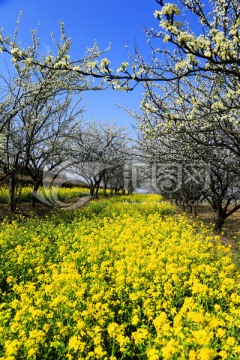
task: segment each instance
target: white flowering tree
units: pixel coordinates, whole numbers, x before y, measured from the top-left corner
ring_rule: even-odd
[[[71,131],[73,120],[77,120],[75,115],[82,111],[76,104],[83,91],[100,89],[100,86],[93,85],[87,77],[75,71],[70,67],[70,72],[66,65],[70,58],[69,53],[71,41],[65,34],[63,24],[60,24],[61,35],[59,43],[52,37],[54,49],[47,54],[40,53],[39,49],[40,43],[37,37],[37,31],[32,31],[32,42],[30,46],[23,47],[18,40],[18,21],[13,38],[4,36],[1,29],[0,34],[0,51],[11,56],[6,58],[7,67],[0,76],[1,97],[0,102],[1,119],[0,117],[1,149],[2,154],[1,163],[1,179],[10,177],[10,208],[13,212],[15,208],[14,196],[17,175],[21,169],[25,169],[32,178],[37,188],[41,181],[41,176],[44,166],[52,167],[58,164],[64,152],[60,151],[64,136]],[[83,67],[93,62],[101,53],[95,44],[75,65],[79,64]]]
[[[223,0],[207,1],[203,2],[199,0],[180,0],[175,3],[166,3],[161,0],[156,0],[161,9],[155,11],[155,17],[159,20],[159,24],[163,31],[152,32],[152,36],[161,38],[165,43],[174,45],[178,59],[175,66],[175,70],[179,72],[182,76],[207,71],[229,75],[239,78],[240,73],[239,66],[240,65],[239,54],[240,47],[239,40],[240,19],[239,21],[240,5],[238,0]],[[174,52],[165,49],[164,51],[172,57]],[[191,18],[191,22],[186,20]]]
[[[1,98],[0,103],[1,113],[0,124],[2,157],[1,158],[1,179],[9,178],[9,207],[11,211],[15,211],[16,205],[16,194],[17,178],[23,171],[32,177],[34,183],[35,191],[41,182],[41,176],[44,166],[48,165],[52,167],[60,161],[59,153],[63,159],[63,147],[59,145],[63,141],[63,137],[71,131],[73,120],[76,121],[76,116],[80,110],[75,107],[77,100],[72,98],[74,94],[78,93],[78,99],[80,93],[88,88],[88,83],[86,79],[76,81],[75,74],[70,73],[68,74],[51,69],[37,68],[34,66],[20,66],[18,62],[14,62],[13,67],[1,75]],[[73,110],[69,110],[72,106]]]
[[[231,103],[228,96],[228,85],[217,75],[212,81],[199,76],[194,80],[185,78],[162,86],[155,84],[151,87],[146,85],[145,93],[142,103],[142,113],[137,115],[145,141],[145,151],[152,160],[159,161],[165,161],[182,164],[196,164],[206,170],[210,167],[206,186],[191,186],[190,182],[182,183],[181,189],[173,194],[189,200],[189,194],[194,201],[200,195],[205,195],[216,214],[216,228],[221,228],[226,218],[239,209],[238,201],[239,195],[239,155],[239,137],[240,133],[239,122],[240,115],[238,102],[235,97]],[[194,190],[193,194],[189,190]]]
[[[110,60],[103,55],[110,49],[100,50],[96,42],[91,47],[87,48],[86,52],[81,58],[73,59],[69,55],[71,47],[71,38],[66,36],[64,24],[60,21],[60,28],[61,36],[58,42],[52,35],[53,49],[47,54],[41,53],[39,50],[40,41],[37,37],[37,30],[32,31],[32,45],[23,47],[18,40],[18,30],[20,23],[21,13],[17,23],[15,33],[13,37],[4,35],[3,29],[0,30],[0,53],[8,54],[15,67],[24,71],[29,68],[48,73],[56,73],[55,81],[59,77],[60,79],[67,76],[71,82],[71,89],[76,91],[91,90],[99,90],[107,86],[114,85],[114,89],[128,89],[128,81],[132,78],[128,70],[128,62],[123,62],[115,74],[110,67]],[[55,82],[57,86],[61,85],[63,89],[69,88],[69,80],[66,85]],[[93,79],[99,79],[98,85],[93,84]],[[83,81],[85,85],[83,88]]]
[[[39,91],[42,100],[65,91],[77,92],[90,89],[99,89],[103,86],[111,85],[116,89],[132,90],[139,82],[145,84],[146,94],[142,105],[146,114],[150,114],[157,122],[155,134],[159,134],[164,126],[163,132],[166,137],[166,123],[168,130],[168,143],[170,138],[171,147],[175,140],[171,137],[170,130],[173,124],[177,123],[174,129],[175,133],[181,134],[179,141],[184,139],[184,145],[188,144],[188,151],[193,152],[192,143],[196,145],[196,157],[204,148],[204,154],[209,156],[209,148],[220,149],[218,154],[227,149],[231,155],[226,158],[227,166],[231,163],[231,169],[236,168],[235,157],[239,157],[239,131],[237,121],[239,117],[239,97],[240,93],[239,80],[240,74],[239,67],[240,41],[239,34],[240,24],[239,20],[240,8],[239,0],[219,0],[202,2],[198,0],[180,0],[173,3],[166,3],[161,0],[156,0],[159,7],[155,12],[155,18],[159,21],[160,29],[150,29],[146,31],[147,37],[152,50],[152,60],[147,62],[136,50],[133,57],[129,54],[128,62],[123,61],[116,72],[112,71],[110,62],[95,43],[80,60],[71,59],[69,52],[71,45],[71,39],[66,37],[63,24],[60,24],[61,38],[59,42],[53,39],[54,49],[48,54],[39,54],[39,41],[33,31],[33,44],[28,47],[23,47],[17,40],[17,29],[13,38],[4,36],[3,30],[0,34],[0,51],[9,54],[20,78],[24,78],[26,73],[40,74],[40,78],[44,79],[43,86],[31,89],[31,95]],[[28,104],[31,99],[26,92],[18,97],[10,95],[0,106],[6,116],[0,125],[6,132],[6,125],[24,104]],[[147,136],[152,127],[151,122],[143,128]],[[162,82],[169,83],[169,87],[163,88],[158,84]],[[91,82],[91,79],[99,79],[95,88]],[[9,101],[16,104],[9,108]],[[212,92],[208,92],[208,80]],[[190,23],[185,19],[191,19]]]
[[[25,146],[23,155],[24,165],[26,172],[32,179],[34,185],[33,190],[35,194],[40,186],[43,185],[44,172],[54,171],[54,169],[66,161],[69,155],[69,139],[75,128],[75,127],[80,125],[83,109],[83,107],[68,94],[67,94],[59,98],[53,99],[43,106],[42,109],[37,107],[30,109],[30,113],[26,112],[20,115],[24,117],[24,120],[32,117],[34,112],[39,117],[39,121],[32,126],[23,129],[23,133],[25,140]],[[33,205],[35,205],[36,198],[33,195]]]
[[[98,192],[100,185],[107,186],[112,178],[119,175],[118,172],[119,168],[123,169],[123,165],[128,155],[126,151],[127,147],[127,136],[124,128],[119,128],[113,123],[110,125],[94,121],[93,123],[88,123],[79,129],[76,129],[71,138],[72,159],[71,163],[72,171],[77,175],[83,178],[89,187],[91,196],[98,196]]]
[[[33,32],[33,46],[23,47],[17,40],[17,30],[13,38],[4,36],[3,30],[0,31],[0,51],[7,53],[11,56],[13,62],[24,68],[33,66],[39,69],[52,69],[70,74],[75,78],[76,83],[84,78],[100,80],[99,86],[113,85],[114,89],[132,90],[139,83],[150,83],[154,81],[163,82],[206,73],[227,75],[239,80],[240,73],[239,68],[239,31],[240,23],[239,18],[240,6],[238,0],[218,0],[214,1],[208,0],[203,3],[199,0],[179,0],[172,3],[166,3],[162,0],[155,0],[159,7],[154,14],[159,23],[160,29],[154,30],[154,28],[145,31],[152,50],[152,61],[146,61],[143,56],[136,51],[132,57],[130,52],[128,61],[122,61],[117,71],[112,71],[110,60],[104,56],[105,51],[101,51],[96,44],[87,49],[87,53],[79,59],[71,59],[69,52],[71,45],[71,39],[66,36],[63,23],[60,23],[61,39],[59,43],[53,40],[55,50],[46,55],[38,53],[39,41],[36,36],[36,32]],[[240,93],[239,87],[237,93],[238,97]]]
[[[65,160],[67,148],[67,138],[81,118],[83,108],[76,99],[69,92],[59,91],[50,95],[45,93],[43,82],[31,73],[29,77],[19,77],[11,78],[9,84],[12,88],[6,101],[8,112],[2,114],[1,122],[2,145],[1,170],[2,178],[9,177],[10,181],[10,210],[15,212],[16,202],[16,189],[19,177],[24,174],[30,176],[34,185],[35,192],[42,183],[42,178],[44,170],[51,170]],[[11,116],[8,115],[12,112]]]
[[[240,157],[240,145],[239,141],[240,129],[240,109],[240,100],[236,98],[230,99],[228,95],[228,77],[225,81],[224,77],[214,76],[211,80],[198,76],[194,80],[187,78],[169,83],[165,86],[161,86],[157,84],[145,87],[145,94],[141,106],[145,114],[144,131],[150,131],[160,132],[172,134],[181,134],[184,138],[185,144],[189,139],[190,143],[194,140],[199,146],[211,147],[216,147],[227,150],[237,157]]]
[[[107,80],[116,89],[131,90],[138,82],[167,81],[206,72],[228,75],[238,79],[240,75],[239,64],[239,53],[240,49],[239,38],[240,23],[239,18],[240,6],[238,0],[210,0],[202,2],[198,0],[177,0],[172,3],[156,0],[159,7],[154,14],[159,23],[160,29],[154,30],[154,28],[145,31],[152,50],[152,61],[148,62],[136,51],[132,57],[129,53],[129,60],[121,62],[116,73],[111,68],[111,63],[109,59],[103,56],[105,51],[100,51],[96,43],[92,48],[88,48],[86,55],[79,59],[71,59],[69,52],[71,45],[71,40],[66,36],[63,23],[60,23],[61,33],[61,40],[58,44],[54,38],[53,40],[57,54],[40,55],[37,51],[40,42],[36,37],[36,32],[33,32],[33,44],[29,47],[22,47],[17,41],[17,30],[13,39],[5,36],[2,29],[0,33],[0,51],[10,54],[14,62],[24,67],[34,66],[39,68],[59,70],[75,74],[75,79],[92,78],[103,80],[105,85]]]

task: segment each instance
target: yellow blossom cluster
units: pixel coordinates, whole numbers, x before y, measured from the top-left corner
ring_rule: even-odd
[[[38,194],[44,196],[51,196],[51,193],[52,194],[56,195],[59,199],[64,201],[78,198],[84,195],[88,195],[89,193],[89,189],[87,188],[79,187],[75,186],[71,188],[58,187],[54,186],[49,186],[51,187],[40,187],[38,191]],[[31,200],[33,188],[30,186],[24,186],[24,187],[17,189],[16,194],[17,198],[19,196],[21,201],[29,201]],[[0,203],[8,203],[9,191],[7,187],[0,187]],[[100,188],[99,193],[101,194],[102,190]]]
[[[157,195],[134,195],[94,201],[84,208],[75,211],[57,212],[45,219],[33,218],[11,223],[3,222],[0,228],[0,277],[1,281],[0,330],[0,360],[35,359],[47,360],[60,359],[146,359],[153,360],[162,359],[181,360],[240,359],[240,301],[238,273],[233,263],[228,249],[220,245],[204,226],[191,224],[185,216],[176,213],[174,207]]]

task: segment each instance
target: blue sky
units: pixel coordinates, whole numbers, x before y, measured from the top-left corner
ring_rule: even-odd
[[[144,32],[145,27],[158,27],[158,23],[152,13],[158,8],[155,0],[123,0],[119,1],[107,0],[102,1],[96,0],[88,1],[70,0],[66,1],[60,0],[0,0],[0,27],[4,28],[4,34],[13,34],[14,29],[20,10],[23,10],[19,39],[23,44],[30,43],[30,28],[35,28],[39,22],[40,24],[39,36],[41,40],[42,48],[46,50],[52,45],[51,40],[50,33],[55,33],[57,38],[59,34],[59,30],[58,19],[64,22],[67,35],[71,37],[73,42],[71,53],[72,58],[80,58],[84,54],[87,47],[91,47],[95,39],[96,39],[100,48],[105,49],[111,41],[111,51],[106,55],[111,61],[111,68],[117,69],[123,61],[127,61],[127,56],[125,46],[128,44],[130,50],[134,51],[134,42],[136,42],[138,50],[147,57],[149,51]],[[91,120],[96,120],[107,121],[116,120],[118,125],[128,125],[134,120],[122,110],[117,107],[116,103],[133,110],[138,108],[143,90],[140,85],[132,92],[127,93],[110,90],[102,92],[84,92],[83,99],[86,104],[86,110],[85,118]]]

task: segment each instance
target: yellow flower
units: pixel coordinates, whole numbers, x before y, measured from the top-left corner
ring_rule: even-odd
[[[30,357],[35,355],[37,353],[37,349],[33,348],[31,348],[30,350],[29,348],[28,355],[29,357],[30,355]]]
[[[148,330],[145,328],[141,328],[139,329],[135,332],[132,333],[133,338],[136,344],[142,343],[147,338],[148,334]]]
[[[189,360],[196,360],[197,359],[196,354],[197,353],[193,350],[190,350],[189,353]]]
[[[137,347],[139,357],[155,360],[159,358],[201,360],[211,359],[216,356],[215,345],[217,340],[222,351],[220,357],[228,359],[233,354],[237,359],[240,354],[237,329],[239,314],[239,298],[236,271],[229,252],[215,239],[204,225],[190,223],[185,215],[173,214],[174,208],[159,196],[134,195],[91,202],[88,206],[73,213],[61,212],[44,219],[28,219],[5,224],[0,229],[0,254],[2,258],[0,274],[8,279],[11,289],[9,294],[4,295],[0,310],[1,325],[0,330],[4,345],[2,360],[14,360],[23,353],[33,358],[41,351],[42,357],[46,357],[48,350],[57,352],[68,359],[106,359],[122,356],[134,357]],[[68,224],[68,215],[72,220]],[[227,329],[231,329],[230,337]]]
[[[208,344],[211,339],[209,332],[203,329],[199,330],[191,330],[191,332],[194,338],[194,343],[201,345],[205,345]]]
[[[132,317],[132,322],[131,320],[132,325],[137,325],[139,321],[139,318],[137,314]]]
[[[203,348],[199,350],[197,354],[197,359],[202,360],[211,360],[214,353],[214,351],[208,348]]]
[[[217,331],[217,335],[219,338],[223,338],[225,335],[225,330],[221,329],[223,328],[218,328]]]
[[[7,340],[5,344],[6,354],[6,356],[17,355],[18,349],[20,348],[21,344],[22,343],[18,340],[17,339],[10,341],[11,340]]]
[[[221,350],[218,354],[221,358],[221,359],[226,360],[228,356],[227,352],[225,350]]]
[[[167,344],[166,346],[165,346],[161,349],[162,353],[164,359],[171,359],[175,353],[176,354],[178,351],[178,349],[177,349],[175,341],[172,338]]]
[[[103,349],[101,345],[98,345],[94,350],[95,355],[96,353],[97,358],[102,358],[106,353],[107,352],[103,351]]]
[[[163,325],[167,320],[167,314],[165,312],[161,312],[159,316],[156,317],[153,321],[153,323],[157,331],[161,331],[161,329]]]
[[[108,333],[110,337],[115,337],[116,331],[117,330],[119,325],[116,323],[111,323],[108,327]]]
[[[149,360],[158,360],[159,358],[159,351],[157,349],[153,348],[149,349],[147,349],[147,356]]]
[[[72,336],[69,340],[68,346],[69,350],[72,350],[73,352],[77,352],[79,348],[81,341],[80,343],[80,338],[77,336]]]

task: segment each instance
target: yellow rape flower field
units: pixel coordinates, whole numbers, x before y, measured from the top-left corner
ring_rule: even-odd
[[[134,359],[151,360],[166,359],[215,360],[240,358],[240,291],[239,274],[231,258],[230,250],[220,245],[217,238],[212,236],[209,230],[202,225],[194,225],[183,215],[176,214],[173,206],[165,202],[158,195],[132,195],[91,202],[87,207],[74,211],[59,211],[45,218],[20,219],[11,223],[3,222],[0,229],[1,257],[0,274],[1,282],[0,331],[0,360],[35,359],[39,360],[48,359]]]
[[[65,200],[65,201],[78,198],[83,196],[85,195],[89,195],[89,190],[88,188],[78,187],[67,188],[50,186],[51,187],[40,187],[38,191],[38,195],[47,196],[48,201],[53,195],[57,195],[58,200]],[[31,201],[33,189],[32,186],[23,186],[25,187],[20,187],[16,192],[16,196],[20,198],[21,202],[26,202]],[[9,191],[8,187],[0,187],[0,204],[3,203],[8,203],[9,199]],[[101,194],[102,193],[102,189],[100,189],[99,193]]]

